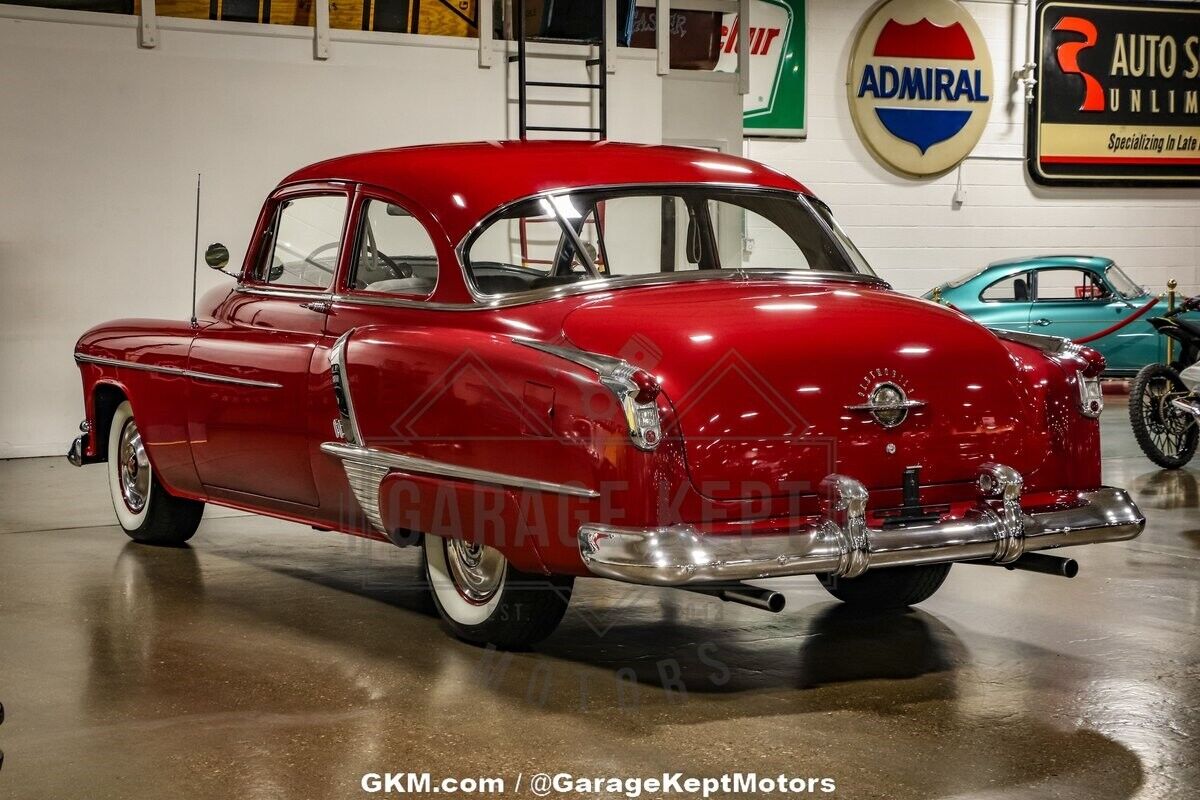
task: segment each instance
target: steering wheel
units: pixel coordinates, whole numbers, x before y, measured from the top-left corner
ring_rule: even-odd
[[[379,250],[371,225],[366,225],[368,265],[372,271],[379,271],[381,261],[391,273],[393,278],[410,278],[414,274],[411,265],[399,263]]]
[[[305,256],[303,260],[312,266],[323,271],[332,274],[335,269],[317,261],[316,259],[318,255],[332,249],[337,249],[341,243],[336,241],[327,243],[318,247]]]

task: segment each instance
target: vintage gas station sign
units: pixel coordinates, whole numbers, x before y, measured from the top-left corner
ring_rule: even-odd
[[[743,24],[737,14],[724,14],[722,20],[720,55],[716,67],[718,71],[734,72],[737,68],[737,46],[739,36],[750,36],[750,91],[744,98],[744,135],[748,137],[803,137],[806,132],[806,11],[805,0],[750,0],[749,25]]]
[[[984,36],[972,16],[954,0],[891,0],[878,6],[860,29],[851,54],[847,85],[851,115],[860,137],[877,160],[894,171],[910,177],[936,176],[950,170],[971,152],[985,130],[992,101],[993,87],[992,63]]]
[[[1029,170],[1035,181],[1048,184],[1200,185],[1200,7],[1171,3],[1059,2],[1055,0],[1039,5],[1037,40],[1039,44],[1036,96],[1029,118]]]

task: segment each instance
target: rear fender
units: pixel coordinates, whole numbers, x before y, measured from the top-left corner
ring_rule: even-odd
[[[653,522],[659,484],[686,482],[679,445],[665,440],[656,451],[641,451],[632,444],[624,416],[613,395],[587,368],[519,343],[509,336],[475,331],[371,326],[355,329],[344,342],[341,358],[353,418],[351,431],[366,448],[396,455],[379,485],[379,513],[389,535],[411,531],[477,540],[502,550],[518,568],[562,572],[580,569],[576,531],[583,522],[601,519],[635,525]],[[670,413],[665,397],[661,409]]]
[[[1066,351],[1055,352],[1052,344],[1039,341],[1067,342],[1053,337],[1018,338],[1002,336],[1005,345],[1024,375],[1030,406],[1026,424],[1042,427],[1047,435],[1047,455],[1040,467],[1024,477],[1028,491],[1095,490],[1101,486],[1099,419],[1085,416],[1080,409],[1080,369],[1087,365]]]

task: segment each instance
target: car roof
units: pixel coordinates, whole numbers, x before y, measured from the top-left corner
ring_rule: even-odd
[[[564,141],[487,141],[405,147],[346,155],[312,164],[289,175],[279,186],[312,181],[346,181],[373,185],[392,190],[418,204],[438,220],[452,240],[457,242],[486,215],[508,202],[550,190],[626,184],[711,184],[767,188],[808,193],[804,186],[786,174],[747,159],[694,148],[612,142]]]
[[[1045,268],[1050,267],[1082,267],[1103,270],[1115,263],[1111,259],[1100,256],[1074,255],[1042,255],[1040,256],[1027,256],[1017,257],[995,261],[988,264],[984,270],[1000,268],[1013,267]]]

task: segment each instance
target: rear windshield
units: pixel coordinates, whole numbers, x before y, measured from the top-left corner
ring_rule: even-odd
[[[942,289],[957,289],[982,273],[982,269],[976,268],[944,284]]]
[[[476,290],[487,295],[512,294],[588,281],[602,281],[655,274],[712,270],[807,270],[875,274],[822,203],[790,193],[758,190],[734,190],[709,187],[658,187],[559,192],[519,202],[492,218],[469,243],[466,252],[467,267]]]

